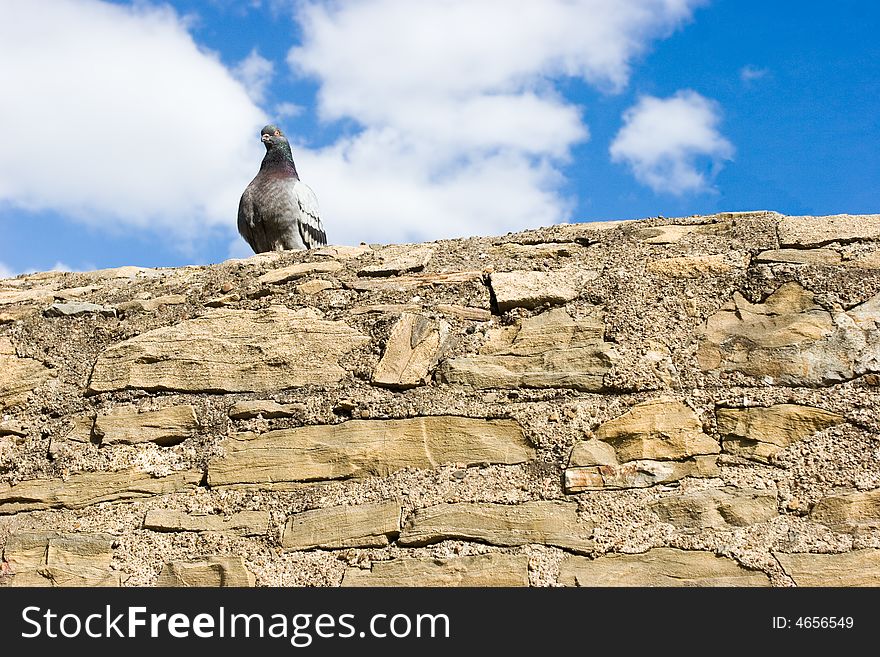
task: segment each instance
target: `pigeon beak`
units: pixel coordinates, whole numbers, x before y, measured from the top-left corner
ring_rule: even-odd
[[[261,141],[264,143],[266,143],[269,141],[270,137],[269,135],[262,135],[261,137]]]

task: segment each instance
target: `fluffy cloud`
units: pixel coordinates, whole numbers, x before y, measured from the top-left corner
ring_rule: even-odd
[[[271,61],[261,56],[255,47],[232,71],[233,76],[243,84],[248,94],[255,103],[263,103],[266,90],[274,75],[274,66]]]
[[[716,103],[691,90],[681,90],[671,97],[663,99],[646,95],[624,113],[624,124],[612,143],[610,150],[613,161],[626,164],[638,180],[656,191],[679,195],[688,192],[707,191],[710,181],[720,168],[723,160],[732,159],[734,151],[732,144],[719,133],[720,112]],[[699,169],[707,159],[712,167],[707,173]]]
[[[290,51],[288,61],[294,71],[319,81],[318,108],[322,120],[353,119],[359,130],[322,149],[295,148],[295,156],[302,177],[317,190],[332,241],[418,240],[495,233],[570,219],[571,202],[560,194],[559,166],[567,160],[572,145],[589,138],[581,109],[560,96],[553,83],[561,77],[579,77],[609,93],[625,87],[633,59],[688,19],[701,0],[450,0],[416,4],[406,0],[354,0],[350,2],[308,2],[297,13],[304,42]]]
[[[37,0],[33,2],[4,2],[0,7],[0,85],[5,90],[0,109],[0,199],[26,209],[58,211],[116,231],[132,225],[157,230],[176,238],[194,236],[208,226],[233,224],[239,194],[252,176],[263,149],[256,136],[266,117],[217,58],[197,47],[182,20],[172,10],[138,3],[129,7],[88,0]]]

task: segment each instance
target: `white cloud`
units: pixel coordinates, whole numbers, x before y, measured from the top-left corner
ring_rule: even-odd
[[[2,262],[0,262],[0,279],[12,278],[17,275],[13,270]]]
[[[310,2],[302,5],[297,15],[305,41],[290,51],[288,61],[295,71],[319,81],[318,109],[322,120],[353,119],[361,129],[322,149],[294,148],[301,177],[317,190],[330,241],[403,241],[495,233],[556,222],[570,217],[571,202],[561,195],[559,165],[567,160],[572,145],[589,138],[581,109],[559,95],[553,83],[563,76],[579,77],[606,91],[618,91],[626,85],[633,60],[647,50],[653,39],[665,37],[689,18],[699,0],[451,0],[417,4],[406,0],[356,0],[349,2]]]
[[[281,102],[274,106],[274,115],[281,118],[292,118],[301,115],[305,110],[304,106],[289,102]]]
[[[616,136],[610,148],[612,160],[629,166],[637,179],[657,192],[664,192],[680,195],[687,192],[707,191],[711,178],[720,169],[722,161],[733,158],[734,146],[719,133],[720,111],[717,103],[691,90],[681,90],[671,97],[663,99],[644,95],[636,105],[627,110],[623,115],[624,125]],[[712,166],[708,175],[697,168],[708,159]]]
[[[750,65],[746,65],[740,69],[739,74],[742,81],[748,83],[766,77],[769,72],[768,68],[761,68]]]
[[[262,103],[265,97],[265,92],[274,75],[274,66],[271,61],[261,56],[255,47],[248,56],[232,69],[233,76],[242,83],[251,99],[256,103]]]
[[[172,238],[192,238],[209,226],[234,226],[239,194],[253,175],[263,151],[256,134],[266,118],[215,55],[200,50],[186,30],[185,22],[170,9],[137,3],[132,7],[87,0],[39,0],[32,2],[5,2],[0,5],[0,88],[5,89],[0,112],[0,200],[31,210],[55,210],[118,232],[133,225],[166,233]]]

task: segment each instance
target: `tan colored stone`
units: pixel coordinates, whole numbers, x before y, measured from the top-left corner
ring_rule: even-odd
[[[227,515],[189,514],[185,512],[162,508],[148,510],[143,523],[143,529],[165,532],[217,532],[253,536],[266,535],[269,529],[270,515],[268,511],[244,511]]]
[[[357,291],[404,291],[424,286],[443,285],[452,285],[474,281],[481,281],[483,276],[482,271],[462,271],[460,272],[439,273],[431,272],[386,278],[371,279],[367,278],[360,278],[353,281],[343,281],[343,287]]]
[[[27,435],[27,427],[19,421],[9,419],[11,420],[0,420],[0,436],[6,436],[10,435],[22,437]]]
[[[678,400],[654,399],[636,405],[623,415],[602,424],[596,432],[596,438],[610,444],[614,447],[619,463],[635,460],[679,460],[698,455],[715,454],[721,451],[719,444],[702,431],[702,424],[694,411]]]
[[[51,303],[55,298],[55,293],[53,289],[41,288],[36,289],[14,290],[0,290],[0,305],[5,305],[21,303],[31,303],[42,304]]]
[[[365,266],[358,271],[358,276],[371,277],[380,277],[397,275],[409,272],[422,271],[430,261],[434,253],[434,249],[428,246],[410,245],[389,245],[376,252],[379,263]]]
[[[122,267],[100,269],[87,272],[82,272],[81,275],[89,279],[101,281],[108,280],[122,280],[126,279],[130,280],[155,278],[163,275],[169,270],[164,270],[156,268],[146,268],[135,266],[120,266]]]
[[[306,276],[317,273],[333,273],[342,270],[342,264],[334,260],[321,261],[298,263],[284,267],[271,270],[257,278],[260,283],[267,284],[280,284]]]
[[[806,216],[787,216],[780,218],[778,225],[779,240],[782,247],[816,247],[835,242],[840,243],[875,240],[880,239],[880,215],[852,215],[843,214],[820,217]]]
[[[515,555],[499,553],[490,553],[476,556],[455,557],[446,559],[422,558],[400,558],[389,561],[374,561],[370,571],[353,568],[346,569],[340,586],[347,587],[402,587],[406,586],[431,587],[528,587],[528,559],[526,555]]]
[[[880,549],[861,549],[839,554],[783,553],[775,552],[773,553],[786,574],[790,576],[797,586],[810,587],[880,587]]]
[[[362,244],[357,246],[335,245],[330,245],[318,248],[312,251],[313,255],[334,257],[335,259],[344,260],[353,259],[372,252],[372,248],[368,245]]]
[[[474,465],[481,463],[515,464],[534,459],[534,452],[523,436],[522,429],[516,421],[475,419],[455,416],[435,416],[395,420],[353,420],[333,425],[308,426],[272,431],[263,434],[237,433],[222,443],[226,454],[211,459],[208,466],[208,481],[211,486],[228,486],[255,484],[278,487],[288,482],[301,482],[388,475],[403,468],[433,468],[450,463]]]
[[[267,418],[293,417],[304,410],[303,404],[280,404],[272,400],[248,400],[246,401],[236,402],[229,411],[229,417],[233,419],[251,419],[260,416]]]
[[[843,416],[810,406],[791,404],[778,404],[766,407],[732,408],[720,408],[716,410],[717,428],[722,440],[724,452],[768,463],[778,452],[792,444],[815,433],[845,421]]]
[[[239,556],[218,555],[205,557],[200,560],[167,562],[160,573],[155,587],[253,587],[255,583],[255,576],[248,569],[243,558]]]
[[[492,251],[508,256],[534,258],[554,258],[571,256],[579,246],[574,243],[559,243],[551,242],[536,244],[523,244],[515,242],[506,242],[492,247]]]
[[[786,249],[770,250],[764,251],[755,256],[754,261],[758,262],[818,265],[839,265],[842,260],[840,253],[831,249],[819,248],[815,249]]]
[[[105,415],[97,415],[92,434],[99,439],[102,445],[123,444],[133,444],[151,442],[165,446],[175,445],[193,436],[199,430],[199,423],[194,408],[189,405],[179,405],[141,413],[133,408],[118,408]]]
[[[706,551],[688,551],[671,548],[655,548],[641,554],[614,554],[592,559],[580,556],[569,556],[560,564],[559,583],[568,586],[597,587],[763,587],[770,586],[769,578],[764,572],[745,569],[735,561]]]
[[[0,483],[0,515],[52,508],[76,509],[97,503],[135,499],[176,492],[198,486],[203,474],[198,470],[179,471],[164,477],[154,477],[147,473],[131,470],[113,472],[84,472],[72,474],[66,479],[29,479],[16,484]]]
[[[576,320],[560,307],[523,320],[516,326],[491,330],[479,356],[456,357],[443,361],[440,370],[440,377],[443,382],[464,384],[479,388],[542,388],[559,387],[593,392],[602,390],[604,376],[611,368],[610,347],[603,339],[604,327],[602,311],[595,307],[585,319]]]
[[[563,304],[578,297],[580,293],[579,288],[589,278],[594,278],[597,273],[581,270],[552,272],[528,271],[494,272],[489,275],[490,284],[498,309],[502,312],[518,307],[533,309],[545,304],[556,305]]]
[[[880,249],[874,249],[858,256],[848,261],[844,261],[843,265],[865,269],[880,269]]]
[[[332,281],[321,279],[315,279],[307,281],[296,286],[297,292],[301,294],[310,295],[318,294],[322,291],[335,288],[336,286]]]
[[[594,525],[578,518],[577,505],[572,503],[540,500],[513,505],[486,503],[460,503],[442,504],[416,510],[406,523],[398,540],[399,544],[405,546],[422,546],[446,540],[464,540],[475,541],[501,546],[517,546],[535,543],[554,546],[580,553],[591,553],[596,545],[590,538]]]
[[[35,359],[18,357],[10,340],[4,336],[0,336],[0,410],[18,405],[26,401],[29,393],[35,388],[52,378],[52,371]]]
[[[396,501],[390,500],[379,503],[316,509],[295,514],[288,518],[282,537],[281,546],[286,550],[306,550],[315,548],[336,549],[357,547],[366,548],[379,548],[388,546],[390,541],[400,533],[401,505]]]
[[[64,302],[64,303],[52,303],[43,313],[48,317],[72,317],[98,314],[107,317],[116,317],[117,313],[116,309],[112,307],[86,302]]]
[[[590,440],[580,441],[574,445],[570,454],[568,465],[570,467],[580,467],[614,465],[618,465],[617,457],[613,447],[609,444],[600,440],[592,439]]]
[[[762,377],[766,382],[784,385],[828,385],[848,380],[878,369],[880,349],[869,333],[880,320],[880,294],[847,311],[831,313],[815,304],[812,294],[795,283],[785,283],[761,304],[751,304],[736,293],[732,302],[708,318],[697,354],[700,369],[714,371],[736,371],[752,376]]]
[[[490,321],[492,316],[490,311],[482,308],[469,307],[451,304],[436,304],[435,308],[437,312],[446,315],[451,315],[465,320],[480,321]]]
[[[342,322],[321,320],[309,309],[294,311],[279,305],[259,311],[220,309],[207,311],[202,317],[146,332],[109,348],[98,357],[89,384],[89,392],[94,393],[133,388],[157,390],[247,392],[266,392],[306,385],[326,385],[341,380],[345,372],[337,363],[338,357],[369,339]]]
[[[165,306],[172,305],[178,305],[186,303],[186,296],[179,294],[173,294],[147,299],[137,299],[114,305],[117,310],[125,312],[137,311],[146,312],[153,312]]]
[[[38,313],[39,309],[35,306],[29,305],[19,305],[14,307],[5,309],[3,312],[0,312],[0,325],[19,321],[25,318]]]
[[[373,384],[398,389],[412,388],[427,383],[432,372],[440,356],[442,348],[449,333],[449,325],[445,322],[438,322],[422,315],[407,313],[403,313],[392,329],[383,354],[373,373]]]
[[[702,529],[707,528],[726,529],[732,527],[742,527],[770,520],[778,515],[776,491],[741,489],[730,487],[698,491],[665,497],[651,504],[650,508],[657,514],[661,521],[685,529]]]
[[[374,313],[381,314],[394,314],[410,312],[411,313],[418,313],[422,311],[423,307],[419,304],[370,304],[372,305],[356,306],[350,311],[352,315],[358,315]]]
[[[681,461],[634,460],[618,465],[610,465],[586,467],[567,467],[564,473],[564,486],[566,493],[572,494],[592,490],[638,488],[650,487],[658,484],[678,481],[686,477],[706,478],[720,476],[720,470],[717,464],[717,457],[713,455],[695,457]]]
[[[68,426],[67,432],[64,435],[64,439],[77,442],[88,443],[92,441],[93,431],[95,420],[95,415],[91,414],[80,415],[69,418],[72,424]]]
[[[731,226],[728,221],[713,222],[707,217],[703,223],[698,223],[682,225],[674,224],[663,225],[636,229],[633,233],[635,237],[649,244],[668,244],[677,243],[692,235],[716,235],[723,234],[729,231]],[[733,218],[716,215],[721,219],[728,219]]]
[[[10,585],[16,587],[77,586],[94,587],[121,586],[121,574],[110,570],[113,537],[105,534],[65,533],[50,531],[30,531],[11,534],[4,550],[3,556],[14,576]]]
[[[880,487],[869,491],[855,491],[828,496],[823,498],[813,506],[810,512],[811,520],[821,523],[838,532],[855,533],[864,530],[872,530],[880,528]]]
[[[734,267],[726,261],[726,255],[685,256],[659,259],[649,261],[646,265],[647,272],[671,278],[693,278],[716,277],[728,275],[734,271]]]

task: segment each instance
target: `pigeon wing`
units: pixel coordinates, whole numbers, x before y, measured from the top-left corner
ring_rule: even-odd
[[[327,245],[327,238],[320,217],[317,199],[312,189],[297,179],[293,187],[293,193],[300,211],[298,225],[299,233],[307,249]]]

